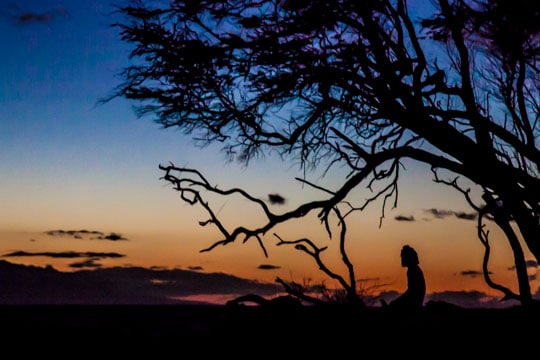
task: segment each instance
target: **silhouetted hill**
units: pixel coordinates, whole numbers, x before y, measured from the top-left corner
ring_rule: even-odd
[[[101,356],[118,350],[122,355],[145,352],[153,358],[159,356],[197,357],[276,358],[342,357],[346,356],[387,358],[397,356],[419,359],[467,359],[475,356],[500,358],[503,354],[516,356],[528,354],[537,346],[536,323],[540,312],[518,308],[498,309],[467,309],[455,307],[425,308],[422,312],[412,315],[391,314],[380,308],[361,310],[340,305],[319,307],[310,306],[284,307],[206,305],[130,305],[111,305],[89,306],[85,305],[9,306],[0,306],[4,344],[17,343],[40,344],[38,348],[41,355],[47,352],[55,354],[72,349]]]

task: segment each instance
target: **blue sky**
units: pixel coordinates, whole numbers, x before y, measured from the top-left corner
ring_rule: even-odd
[[[115,30],[109,26],[111,8],[103,1],[85,2],[22,2],[15,7],[10,4],[3,7],[1,26],[4,47],[11,50],[3,57],[0,76],[3,80],[0,96],[0,107],[4,121],[0,122],[0,164],[5,192],[17,195],[19,204],[37,221],[44,208],[31,206],[41,197],[54,209],[56,204],[66,201],[66,193],[74,203],[79,199],[81,206],[78,210],[84,212],[86,207],[92,220],[92,212],[100,212],[100,204],[105,204],[108,197],[121,201],[137,201],[119,198],[119,190],[126,197],[137,196],[138,186],[156,186],[159,175],[158,164],[180,154],[187,155],[192,150],[176,139],[178,134],[164,134],[154,123],[136,120],[130,103],[119,101],[97,106],[99,99],[109,94],[118,81],[117,74],[127,62],[127,50],[118,39]],[[18,22],[16,17],[28,12],[52,15],[47,21]],[[26,216],[20,223],[29,222]],[[5,224],[19,226],[16,218],[14,224]]]

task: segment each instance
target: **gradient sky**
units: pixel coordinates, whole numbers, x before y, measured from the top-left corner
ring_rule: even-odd
[[[197,148],[191,140],[173,129],[163,130],[148,118],[138,119],[133,112],[132,104],[120,98],[98,106],[98,101],[109,94],[120,81],[118,74],[127,63],[129,50],[110,25],[114,20],[112,2],[83,0],[35,1],[0,1],[0,42],[3,48],[0,64],[0,258],[16,264],[43,266],[51,265],[57,270],[71,272],[86,269],[138,266],[155,269],[189,269],[206,273],[221,272],[248,279],[272,283],[277,276],[301,283],[331,283],[309,258],[291,248],[274,246],[276,239],[270,234],[265,241],[270,255],[267,259],[255,242],[233,244],[204,253],[198,252],[220,238],[214,229],[198,227],[198,221],[207,219],[201,209],[184,204],[168,184],[160,179],[159,164],[173,163],[198,169],[222,188],[239,186],[264,199],[269,193],[279,193],[287,199],[284,209],[324,195],[315,190],[303,188],[293,177],[302,175],[296,166],[270,157],[252,162],[247,169],[236,163],[227,163],[219,147]],[[402,175],[399,202],[397,209],[387,207],[383,224],[379,227],[381,204],[377,203],[348,221],[348,247],[358,278],[365,279],[365,292],[404,291],[405,271],[400,265],[399,252],[404,243],[417,249],[426,278],[429,293],[457,294],[475,291],[501,296],[487,288],[481,274],[483,248],[476,236],[476,222],[459,218],[458,214],[471,212],[461,195],[444,186],[433,183],[429,169],[410,163]],[[491,232],[492,258],[490,269],[495,280],[515,290],[516,284],[511,253],[503,237],[494,227]],[[287,241],[305,237],[320,241],[327,241],[324,229],[314,218],[280,226],[275,231]],[[248,204],[225,199],[215,207],[222,207],[221,214],[237,224],[252,223],[258,221]],[[308,174],[307,179],[334,189],[345,174],[336,174],[321,180],[317,174]],[[337,240],[330,240],[327,260],[338,271],[342,270],[334,250]],[[360,188],[351,199],[361,201],[370,195]],[[537,276],[537,264],[532,262],[530,276]],[[205,298],[206,291],[201,290],[192,297]],[[535,279],[532,291],[537,291],[539,283]]]

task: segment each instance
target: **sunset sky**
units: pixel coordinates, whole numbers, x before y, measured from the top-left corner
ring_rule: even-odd
[[[309,257],[289,247],[275,247],[277,239],[270,234],[265,238],[268,259],[254,241],[234,244],[201,253],[202,249],[221,239],[215,229],[199,227],[199,222],[207,218],[201,209],[184,204],[162,177],[158,165],[171,163],[200,170],[208,179],[222,188],[241,187],[264,200],[271,193],[279,193],[287,200],[284,205],[271,207],[276,211],[290,209],[306,200],[324,198],[325,193],[304,187],[293,178],[302,174],[296,164],[279,160],[271,156],[251,162],[248,168],[236,163],[228,163],[219,146],[198,149],[191,139],[173,129],[162,129],[148,118],[137,118],[133,110],[135,104],[121,98],[99,105],[99,100],[109,95],[120,81],[119,73],[128,63],[129,47],[119,40],[118,31],[109,25],[115,21],[111,1],[75,0],[53,1],[0,1],[0,80],[0,259],[16,264],[47,266],[68,272],[116,267],[142,267],[150,269],[181,269],[207,273],[219,272],[250,280],[272,283],[276,277],[303,283],[332,283]],[[366,292],[403,291],[405,287],[405,269],[400,266],[400,248],[407,243],[417,250],[426,277],[428,293],[446,293],[456,302],[462,292],[476,291],[502,297],[485,285],[481,272],[483,248],[476,236],[476,221],[464,219],[457,215],[472,213],[464,199],[453,190],[433,182],[428,168],[411,163],[402,175],[398,208],[387,206],[383,223],[379,225],[382,208],[380,202],[349,219],[347,244],[358,278],[365,280]],[[314,217],[281,226],[274,231],[287,240],[306,237],[329,243],[328,262],[342,272],[336,252],[337,239],[328,240],[323,227]],[[494,280],[516,290],[512,254],[504,238],[494,226],[491,232],[492,258],[490,268]],[[215,205],[222,215],[239,225],[255,223],[259,220],[248,203],[225,199]],[[339,185],[346,173],[324,176],[307,173],[306,179],[333,189]],[[211,282],[186,298],[207,299],[217,294]],[[362,201],[370,195],[365,189],[358,189],[351,200]],[[233,295],[227,294],[212,301],[223,302]],[[537,266],[530,266],[530,276],[537,276]],[[531,283],[537,297],[539,280]]]

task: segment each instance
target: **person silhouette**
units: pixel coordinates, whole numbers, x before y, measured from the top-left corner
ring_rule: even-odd
[[[392,310],[403,312],[412,312],[417,311],[423,307],[426,290],[426,285],[423,272],[419,265],[419,261],[417,253],[410,245],[404,245],[401,251],[401,263],[402,267],[407,267],[407,288],[405,292],[391,302],[387,304],[383,300],[383,305],[385,305]]]

